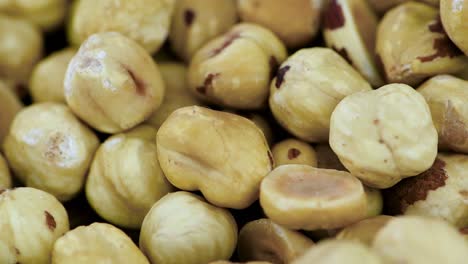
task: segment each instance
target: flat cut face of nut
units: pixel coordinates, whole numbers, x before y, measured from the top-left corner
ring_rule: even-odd
[[[467,24],[463,22],[468,18],[468,2],[464,1],[454,0],[440,0],[440,13],[442,22],[445,29],[448,35],[453,42],[466,54],[468,54],[468,38],[465,33],[468,28]]]

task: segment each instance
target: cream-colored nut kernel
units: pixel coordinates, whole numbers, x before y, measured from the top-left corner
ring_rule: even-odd
[[[468,54],[468,37],[464,32],[468,31],[468,26],[465,22],[468,17],[468,1],[452,0],[440,0],[440,14],[443,25],[448,35],[453,42],[466,54]]]
[[[441,220],[426,218],[415,216],[404,216],[390,220],[384,227],[380,229],[373,241],[373,250],[379,254],[385,263],[399,263],[416,264],[423,263],[428,264],[451,263],[465,263],[468,258],[468,244],[458,230],[449,224]]]
[[[76,53],[76,49],[72,48],[67,48],[53,53],[39,62],[34,68],[29,83],[29,90],[34,102],[41,102],[50,101],[62,103],[65,103],[64,86],[64,80],[68,64]]]
[[[247,223],[241,230],[239,234],[238,245],[238,256],[241,261],[255,260],[258,261],[267,261],[273,263],[290,263],[314,245],[313,241],[304,235],[296,231],[289,230],[275,223],[269,219],[263,218]]]
[[[93,160],[86,184],[86,192],[87,200],[100,216],[113,224],[129,228],[140,228],[142,222],[145,216],[155,202],[172,190],[172,187],[165,177],[159,165],[158,160],[155,140],[156,134],[156,130],[151,128],[153,131],[151,139],[146,139],[134,131],[132,136],[125,133],[117,134],[109,138],[99,147]]]
[[[54,195],[61,201],[69,200],[77,194],[84,185],[85,177],[94,154],[99,142],[94,132],[80,122],[64,104],[50,103],[34,104],[25,108],[17,114],[11,126],[10,131],[5,140],[4,147],[5,155],[13,172],[26,186],[41,189]]]
[[[88,226],[80,226],[68,232],[62,237],[55,242],[52,253],[52,264],[70,264],[93,263],[121,263],[144,264],[150,264],[145,256],[127,235],[119,229],[109,224],[103,223],[94,223]]]
[[[266,215],[275,222],[287,228],[311,230],[337,228],[342,227],[360,220],[366,217],[367,211],[367,203],[363,185],[359,180],[347,172],[323,169],[319,169],[306,165],[283,165],[276,168],[265,177],[261,184],[260,191],[260,203]]]
[[[45,264],[49,264],[53,245],[56,240],[69,230],[69,225],[67,213],[62,204],[53,196],[48,193],[32,188],[24,187],[11,190],[0,190],[0,263]]]
[[[360,91],[371,90],[371,87],[358,72],[333,50],[326,48],[310,48],[299,50],[285,61],[280,67],[276,76],[271,83],[269,103],[272,112],[277,121],[292,134],[301,139],[310,142],[324,142],[328,140],[331,114],[338,103],[348,95]]]
[[[325,240],[313,247],[302,256],[291,264],[336,264],[340,263],[353,264],[379,264],[383,263],[380,257],[368,248],[362,244],[350,241],[342,240]]]
[[[328,143],[321,143],[316,145],[315,144],[314,150],[315,149],[317,160],[317,167],[319,168],[328,169],[332,169],[342,171],[347,171],[347,170],[336,155],[331,148]]]
[[[367,216],[370,217],[376,216],[381,214],[383,209],[383,200],[381,192],[379,189],[372,188],[370,187],[364,186],[367,202]]]
[[[343,229],[336,235],[336,239],[343,240],[349,240],[359,242],[369,246],[371,246],[375,237],[380,229],[384,227],[390,220],[395,217],[384,215],[380,215],[374,217],[368,218],[348,226]]]
[[[169,36],[172,49],[179,57],[186,61],[190,61],[191,58],[200,47],[213,38],[229,30],[237,21],[237,9],[235,0],[178,0],[175,5]]]
[[[192,94],[188,88],[187,77],[187,67],[181,63],[173,62],[165,62],[158,65],[161,75],[166,87],[164,97],[162,103],[158,109],[150,116],[146,122],[158,129],[171,113],[177,109],[187,106],[197,105],[201,105],[201,102]]]
[[[135,41],[150,53],[154,53],[160,49],[169,34],[170,22],[176,0],[133,0],[129,1],[113,0],[81,0],[75,1],[73,11],[70,18],[68,30],[69,39],[72,44],[78,46],[90,36],[97,33],[112,31],[118,32]]]
[[[162,103],[165,87],[157,65],[146,51],[135,42],[119,33],[115,32],[106,32],[90,36],[82,45],[77,53],[69,64],[64,82],[66,101],[75,114],[99,131],[109,133],[117,133],[135,126],[147,119]]]
[[[198,196],[187,192],[180,191],[166,195],[153,206],[145,218],[142,227],[140,235],[140,247],[152,263],[165,264],[176,264],[180,263],[191,264],[203,264],[218,260],[225,260],[229,259],[235,248],[237,240],[237,226],[235,221],[231,214],[225,209],[216,207],[206,202]]]
[[[147,125],[143,124],[131,129],[124,132],[125,136],[128,138],[135,138],[141,140],[149,141],[151,143],[155,143],[155,138],[157,133],[157,129],[149,125]]]
[[[9,131],[12,122],[17,113],[21,110],[22,104],[15,94],[14,94],[6,84],[0,81],[0,149],[2,149],[4,140]]]
[[[225,34],[210,41],[198,50],[191,61],[188,74],[189,87],[200,99],[226,107],[238,109],[258,109],[265,105],[268,95],[269,83],[278,65],[286,59],[287,53],[283,44],[272,32],[267,29],[255,24],[242,23],[233,27]]]
[[[298,164],[309,165],[317,168],[317,159],[315,151],[313,147],[307,143],[303,141],[292,138],[276,143],[272,148],[272,152],[276,167],[287,164]]]
[[[247,111],[237,111],[230,109],[223,109],[223,111],[242,116],[252,121],[263,133],[269,145],[271,145],[274,139],[273,131],[271,126],[264,116],[259,113]]]
[[[12,182],[11,175],[8,166],[8,164],[0,152],[0,190],[5,189],[11,188],[12,186]]]
[[[324,38],[327,46],[333,49],[349,62],[353,66],[367,79],[372,86],[377,87],[383,85],[383,81],[380,75],[375,59],[375,42],[378,19],[376,15],[367,2],[367,0],[331,0],[325,9],[324,14]]]
[[[179,109],[172,113],[157,132],[157,147],[159,160],[162,170],[170,182],[179,189],[190,191],[200,190],[208,201],[216,206],[242,209],[247,207],[257,200],[261,181],[271,170],[274,164],[266,139],[260,129],[252,121],[237,115],[208,109],[201,107],[193,106]]]
[[[423,97],[411,87],[404,84],[390,84],[376,90],[358,93],[349,96],[340,102],[333,112],[331,119],[330,134],[330,145],[345,167],[368,186],[376,188],[387,188],[394,185],[403,178],[414,176],[430,168],[437,155],[437,132],[432,121],[430,110]]]
[[[377,55],[380,60],[388,82],[397,83],[403,83],[411,85],[416,85],[426,78],[439,74],[455,73],[468,66],[468,59],[464,55],[450,40],[445,32],[440,19],[438,9],[423,3],[413,2],[408,2],[388,11],[381,21],[378,27],[376,49]]]

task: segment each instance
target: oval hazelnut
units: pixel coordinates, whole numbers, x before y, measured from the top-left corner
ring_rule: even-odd
[[[303,141],[292,138],[276,143],[272,148],[272,152],[276,167],[287,164],[298,164],[309,165],[313,167],[317,167],[317,159],[316,154],[314,148],[307,143]]]

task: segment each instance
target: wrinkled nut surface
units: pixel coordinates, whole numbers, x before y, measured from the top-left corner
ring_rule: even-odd
[[[376,216],[381,214],[382,213],[383,205],[383,200],[381,192],[379,189],[372,188],[370,187],[364,186],[364,190],[366,195],[367,203],[367,216],[370,217]]]
[[[260,203],[266,215],[273,221],[287,228],[311,230],[337,228],[342,227],[360,220],[366,217],[367,211],[367,203],[363,186],[359,180],[347,172],[323,169],[319,169],[306,165],[284,165],[276,168],[264,178],[261,184],[260,191]]]
[[[368,246],[371,246],[375,237],[380,229],[384,227],[390,220],[395,217],[384,215],[380,215],[374,217],[368,218],[348,226],[343,229],[336,235],[336,239],[343,240],[349,240],[359,242],[364,244]]]
[[[22,109],[22,104],[15,94],[10,89],[6,84],[0,81],[0,149],[4,148],[3,147],[3,142],[5,138],[9,131],[12,122],[16,114]]]
[[[468,26],[466,22],[468,18],[468,2],[464,1],[454,0],[440,0],[440,14],[443,25],[448,35],[453,42],[466,54],[468,54],[468,37],[464,32],[468,31]]]
[[[403,83],[411,85],[416,85],[426,78],[438,74],[454,73],[459,71],[468,65],[468,60],[464,55],[450,40],[445,31],[440,19],[438,9],[423,3],[413,2],[408,2],[397,7],[387,12],[378,26],[376,51],[381,62],[388,82]]]
[[[80,191],[84,183],[87,171],[99,142],[94,132],[81,123],[65,105],[54,103],[41,103],[30,105],[17,114],[11,126],[10,131],[5,140],[4,147],[4,153],[13,172],[26,186],[40,189],[51,193],[61,201],[69,200]]]
[[[412,216],[404,216],[390,220],[377,234],[373,243],[373,250],[379,254],[385,263],[403,263],[412,264],[425,263],[429,264],[444,263],[465,263],[468,258],[468,244],[458,230],[442,220]]]
[[[164,94],[164,83],[156,64],[148,53],[135,42],[119,33],[113,32],[106,32],[93,35],[85,41],[69,64],[64,82],[66,101],[75,114],[99,131],[109,133],[116,133],[133,127],[147,119],[161,104]]]
[[[347,170],[336,155],[331,148],[328,143],[321,143],[316,145],[315,144],[314,150],[315,149],[317,160],[317,167],[319,168],[328,169],[332,169],[342,171],[347,171]]]
[[[33,188],[24,187],[11,190],[0,190],[0,249],[0,263],[46,264],[50,263],[51,254],[54,242],[65,233],[69,230],[69,225],[67,213],[62,204],[53,196],[47,193]]]
[[[274,165],[273,159],[264,135],[254,123],[247,119],[237,115],[195,106],[181,108],[172,113],[157,132],[157,146],[159,161],[162,169],[168,180],[179,189],[190,191],[200,190],[209,202],[218,206],[239,209],[246,208],[258,198],[260,182],[270,172]]]
[[[127,1],[105,0],[93,1],[95,0],[81,0],[75,2],[70,22],[68,26],[68,33],[69,41],[74,45],[78,46],[90,36],[97,33],[112,31],[118,32],[135,41],[150,53],[155,53],[163,44],[169,34],[170,22],[176,0],[137,0]]]
[[[237,240],[237,226],[235,221],[231,214],[227,210],[216,207],[206,202],[198,196],[187,192],[180,191],[166,195],[153,206],[145,218],[142,227],[140,235],[140,248],[149,259],[151,263],[166,264],[186,263],[187,264],[202,264],[217,260],[225,260],[229,259],[235,248]]]
[[[52,264],[108,263],[123,263],[150,264],[145,256],[127,235],[119,229],[109,224],[103,223],[94,223],[88,226],[80,226],[68,232],[62,237],[55,242],[52,253]]]
[[[292,138],[276,143],[272,148],[272,152],[276,167],[287,164],[298,164],[309,165],[313,167],[317,167],[317,159],[315,151],[313,147],[307,143],[303,141]]]
[[[273,222],[269,219],[263,218],[248,223],[240,230],[238,242],[238,255],[240,260],[243,261],[253,260],[270,262],[275,264],[290,263],[299,256],[303,254],[309,248],[314,245],[313,241],[304,235],[296,231],[289,230]]]
[[[213,38],[225,32],[238,21],[236,4],[234,0],[180,0],[175,3],[174,13],[172,17],[171,28],[169,35],[172,50],[181,58],[186,61],[190,61],[191,58],[200,47]]]
[[[286,59],[287,54],[286,49],[279,39],[269,30],[258,25],[245,23],[241,23],[233,27],[223,35],[210,41],[197,51],[190,63],[188,75],[189,87],[199,98],[218,105],[238,109],[258,109],[265,105],[267,99],[270,80],[278,65]]]
[[[285,1],[279,0],[239,0],[238,5],[239,15],[243,21],[259,24],[273,31],[288,47],[293,48],[299,47],[309,43],[316,35],[318,31],[320,22],[320,13],[321,9],[318,1],[300,0]]]
[[[12,187],[12,182],[11,175],[8,166],[8,164],[0,152],[0,191],[4,189],[7,189]]]
[[[29,81],[29,90],[34,102],[42,102],[49,101],[61,103],[65,103],[64,86],[64,80],[68,64],[76,53],[76,49],[72,48],[67,48],[53,53],[39,62],[34,68]]]
[[[308,142],[324,142],[328,140],[331,114],[338,103],[348,95],[360,91],[371,90],[371,87],[356,70],[334,51],[329,48],[315,48],[301,49],[288,58],[280,67],[276,76],[271,83],[269,103],[272,112],[275,118],[284,128],[297,137]]]
[[[145,216],[155,202],[173,189],[166,179],[159,165],[155,141],[156,129],[150,127],[153,131],[151,138],[145,139],[145,135],[138,135],[139,132],[117,134],[107,139],[99,148],[96,153],[90,169],[86,184],[86,195],[89,203],[99,215],[111,223],[128,228],[139,228]]]
[[[330,145],[345,167],[368,186],[376,188],[387,188],[394,185],[403,178],[414,176],[430,168],[437,154],[437,132],[432,121],[430,110],[423,97],[412,88],[404,84],[389,84],[376,90],[350,95],[340,102],[333,112],[331,119],[330,134]]]

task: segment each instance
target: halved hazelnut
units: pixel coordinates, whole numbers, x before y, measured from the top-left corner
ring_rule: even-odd
[[[390,220],[395,217],[384,215],[380,215],[374,217],[368,218],[348,226],[343,229],[336,235],[336,239],[343,240],[349,240],[359,242],[371,246],[375,237],[380,229],[384,227]]]
[[[272,152],[276,167],[287,164],[298,164],[309,165],[317,168],[317,159],[316,154],[314,148],[307,143],[303,141],[292,138],[276,143],[272,148]]]

